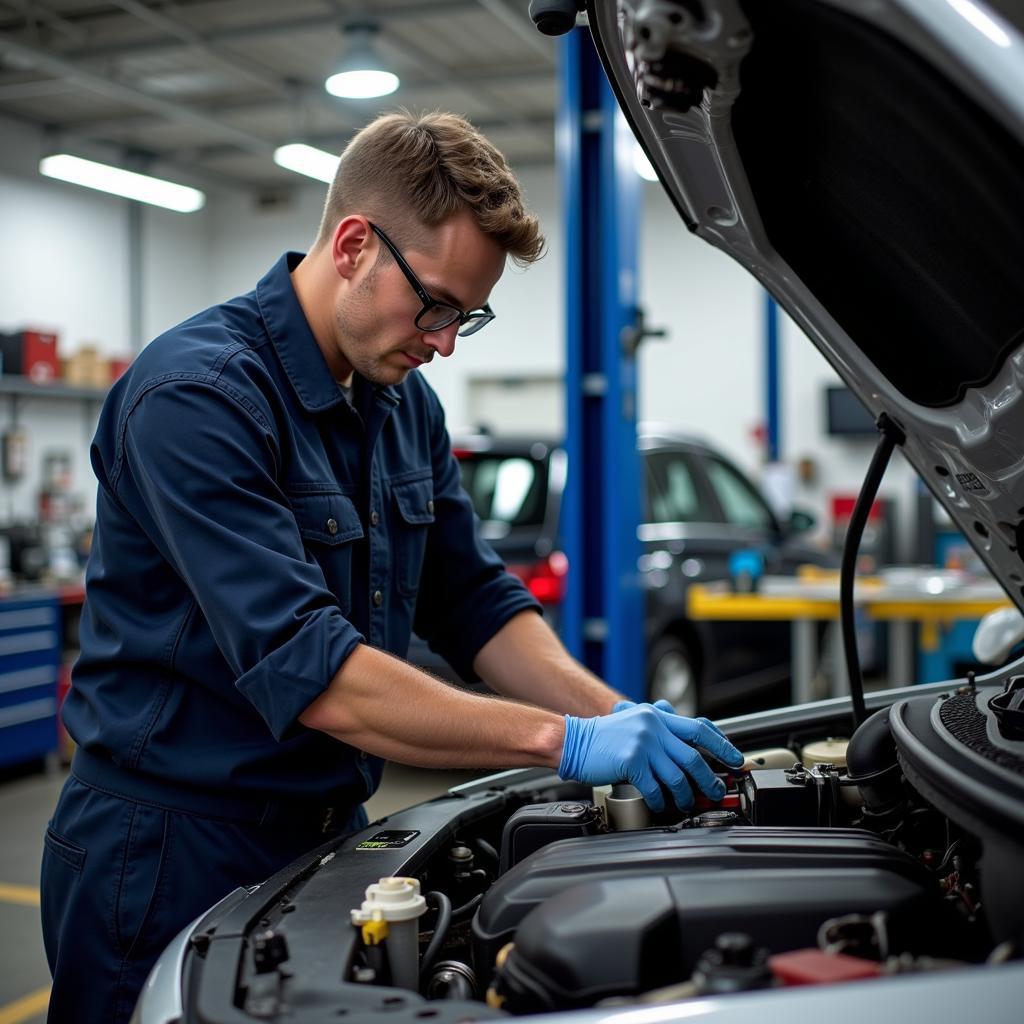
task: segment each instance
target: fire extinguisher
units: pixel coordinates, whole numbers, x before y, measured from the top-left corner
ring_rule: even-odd
[[[13,429],[5,432],[0,439],[0,465],[4,479],[9,482],[19,481],[24,477],[27,467],[28,441],[26,433],[19,429]]]

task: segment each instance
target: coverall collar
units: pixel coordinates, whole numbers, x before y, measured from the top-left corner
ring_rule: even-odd
[[[323,412],[337,406],[344,401],[344,394],[334,378],[310,328],[292,285],[290,274],[301,262],[306,254],[290,251],[284,254],[257,284],[256,293],[260,311],[277,354],[304,409],[311,413]],[[374,389],[378,398],[393,407],[401,401],[400,393],[392,386]]]

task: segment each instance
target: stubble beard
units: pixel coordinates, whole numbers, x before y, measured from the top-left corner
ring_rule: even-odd
[[[390,351],[374,343],[379,339],[377,319],[373,309],[371,284],[375,275],[371,273],[361,284],[352,300],[336,308],[335,317],[341,353],[353,370],[373,385],[380,387],[401,383],[409,373],[384,363],[380,355],[390,355]]]

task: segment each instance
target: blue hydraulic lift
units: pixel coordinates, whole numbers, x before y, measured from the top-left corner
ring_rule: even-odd
[[[634,140],[605,76],[588,30],[578,27],[560,40],[560,103],[557,124],[557,154],[565,214],[566,284],[566,445],[570,467],[563,503],[560,540],[570,565],[563,619],[563,637],[570,652],[603,678],[634,699],[646,698],[644,618],[644,596],[637,564],[643,550],[637,535],[643,507],[643,468],[636,447],[637,399],[636,349],[645,334],[637,296],[637,255],[640,220],[640,181],[633,167]],[[766,450],[770,462],[780,458],[781,430],[779,355],[779,308],[766,292],[764,309]]]
[[[623,119],[587,30],[578,27],[560,40],[561,99],[557,125],[557,152],[565,213],[567,341],[566,372],[566,418],[569,470],[561,522],[562,543],[570,565],[562,631],[569,650],[602,678],[633,699],[644,699],[644,599],[638,569],[641,545],[636,533],[642,512],[642,466],[636,448],[637,387],[635,350],[642,333],[637,300],[637,249],[640,215],[640,181],[633,167],[634,138]]]
[[[781,458],[782,442],[781,431],[780,333],[780,311],[776,300],[766,291],[764,297],[765,386],[765,434],[766,456],[768,462],[778,462]]]

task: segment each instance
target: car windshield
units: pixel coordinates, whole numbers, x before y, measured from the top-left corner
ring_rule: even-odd
[[[459,457],[463,487],[469,495],[478,516],[486,522],[503,523],[510,527],[539,526],[543,524],[547,481],[546,461],[528,455],[461,453]]]

